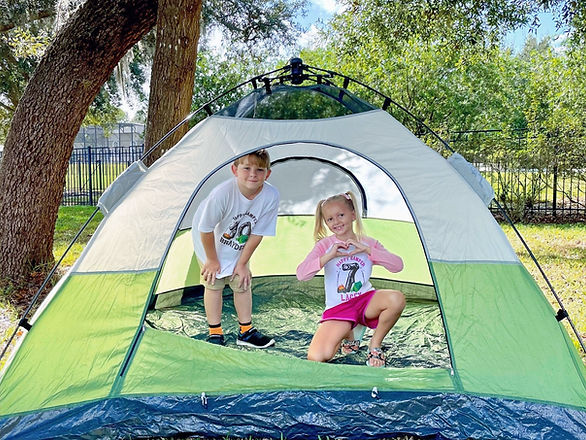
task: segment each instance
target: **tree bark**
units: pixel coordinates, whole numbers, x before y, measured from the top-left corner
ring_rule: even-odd
[[[53,234],[74,139],[91,103],[122,56],[156,24],[157,0],[101,0],[86,2],[58,35],[47,51],[32,77],[16,109],[6,141],[0,168],[0,277],[15,280],[27,275],[33,267],[52,262]]]
[[[159,0],[157,23],[156,47],[153,63],[150,87],[149,105],[145,141],[145,152],[189,114],[192,101],[198,44],[200,33],[200,21],[202,6],[202,0]],[[151,164],[182,137],[188,131],[188,124],[184,124],[149,156],[145,161],[147,165]]]

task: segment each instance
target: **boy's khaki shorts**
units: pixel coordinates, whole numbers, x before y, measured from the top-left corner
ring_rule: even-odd
[[[237,274],[231,282],[230,280],[231,276],[227,276],[223,278],[216,279],[213,285],[206,282],[202,277],[201,282],[205,288],[210,290],[219,291],[223,290],[226,284],[228,284],[234,293],[238,293],[245,292],[250,289],[244,289],[241,287],[239,287],[240,278]]]
[[[230,280],[231,276],[227,276],[222,278],[216,279],[214,284],[212,285],[208,283],[202,278],[200,278],[202,284],[206,289],[213,290],[223,290],[223,289],[227,283],[235,293],[247,292],[251,288],[245,289],[239,287],[240,278],[237,274],[231,282]],[[198,258],[198,263],[200,268],[204,265]],[[248,263],[247,265],[248,269],[249,267]]]

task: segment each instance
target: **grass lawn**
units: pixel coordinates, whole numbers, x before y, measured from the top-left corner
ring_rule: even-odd
[[[94,212],[95,208],[91,206],[74,206],[72,207],[60,207],[54,235],[54,256],[57,261],[61,257],[75,236],[90,216]],[[100,211],[95,216],[66,256],[62,263],[63,267],[70,267],[79,256],[103,217]]]

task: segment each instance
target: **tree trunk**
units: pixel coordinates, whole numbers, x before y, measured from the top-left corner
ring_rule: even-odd
[[[153,63],[150,87],[149,104],[145,143],[145,152],[158,141],[189,114],[192,102],[198,43],[200,32],[200,21],[202,6],[202,0],[159,0],[157,23],[156,48]],[[182,137],[188,131],[188,125],[184,124],[146,159],[147,164],[151,164]]]
[[[16,109],[6,141],[0,169],[0,277],[15,280],[27,275],[35,266],[53,261],[52,251],[54,228],[65,182],[65,176],[75,137],[89,106],[122,56],[156,23],[157,0],[101,0],[86,2],[61,31],[50,46],[30,81]]]

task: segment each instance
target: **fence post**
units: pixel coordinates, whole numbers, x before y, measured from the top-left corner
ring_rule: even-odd
[[[83,186],[83,178],[82,174],[83,166],[84,162],[82,157],[80,156],[79,155],[77,160],[78,166],[78,194],[77,198],[79,203],[79,197],[83,196],[82,195],[81,193]]]
[[[92,173],[92,163],[91,146],[88,146],[88,151],[87,155],[88,163],[88,172],[89,194],[89,202],[92,207],[94,205],[93,200],[93,194]]]
[[[557,213],[556,214],[557,206],[557,186],[558,174],[558,170],[557,159],[556,161],[553,170],[553,205],[552,209],[553,209],[552,213],[553,217],[556,217]]]

